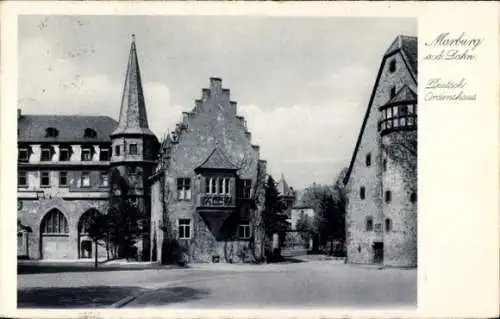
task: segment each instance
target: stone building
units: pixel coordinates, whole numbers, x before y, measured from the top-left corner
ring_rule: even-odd
[[[149,131],[135,44],[132,40],[119,118],[118,122],[107,116],[48,115],[27,115],[18,110],[18,255],[36,259],[73,259],[94,257],[95,251],[87,235],[87,231],[92,214],[106,214],[110,199],[111,175],[117,176],[128,184],[132,196],[136,199],[144,214],[148,214],[149,208],[144,197],[149,197],[147,186],[144,182],[152,170],[158,146],[157,138]],[[142,257],[149,258],[149,237],[145,233],[145,240],[140,241],[139,245],[145,253]],[[106,257],[106,250],[102,248],[97,251],[99,257]]]
[[[293,207],[296,200],[296,194],[293,188],[289,186],[283,174],[282,174],[280,179],[277,185],[277,189],[279,194],[279,199],[285,203],[286,205],[286,209],[285,213],[289,220],[291,217],[291,213],[292,207]]]
[[[417,38],[399,35],[384,54],[347,173],[344,181],[348,190],[348,201],[346,217],[347,237],[347,261],[353,263],[376,263],[391,266],[413,267],[417,265],[417,95]]]
[[[167,252],[174,244],[181,253],[179,258],[186,262],[228,262],[249,261],[260,255],[262,233],[259,233],[259,213],[262,194],[260,186],[265,178],[266,162],[259,158],[259,146],[253,144],[244,118],[237,115],[237,103],[230,100],[230,90],[222,87],[222,81],[218,78],[210,78],[210,87],[202,90],[202,99],[196,100],[193,111],[183,113],[183,119],[165,139],[161,146],[159,160],[155,175],[151,179],[151,242],[153,259],[164,261],[168,259]],[[255,197],[261,198],[255,203]]]

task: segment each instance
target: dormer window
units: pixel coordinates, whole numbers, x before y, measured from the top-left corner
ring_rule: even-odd
[[[50,137],[53,138],[58,137],[59,132],[56,128],[50,127],[46,129],[46,137]]]
[[[43,161],[51,161],[53,153],[52,152],[52,148],[49,146],[42,146],[41,151],[41,155],[40,160]]]
[[[96,138],[97,136],[97,134],[95,130],[90,128],[86,128],[84,131],[84,137],[87,138]]]
[[[21,162],[27,162],[29,159],[29,152],[28,148],[19,148],[18,153],[18,161]]]
[[[92,159],[92,149],[90,148],[83,148],[82,151],[81,156],[81,160],[84,161],[91,161]]]

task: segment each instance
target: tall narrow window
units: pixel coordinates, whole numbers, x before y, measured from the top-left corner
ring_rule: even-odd
[[[367,167],[371,166],[371,153],[369,153],[366,155],[365,162]]]
[[[396,59],[395,61],[394,59],[390,61],[389,66],[389,72],[392,73],[396,71]]]
[[[181,239],[190,239],[191,237],[191,220],[189,219],[179,219],[178,222],[178,238]]]
[[[225,183],[224,187],[226,188],[224,188],[225,194],[230,194],[230,179],[228,178],[225,179]]]
[[[387,170],[387,159],[384,159],[383,162],[383,171],[386,172]]]
[[[365,230],[368,231],[373,231],[373,218],[370,216],[369,215],[366,219],[365,224]]]
[[[191,198],[191,187],[190,178],[177,178],[177,186],[178,196],[178,200],[190,200]]]
[[[120,145],[115,145],[114,154],[116,156],[120,156]]]
[[[396,88],[394,85],[392,88],[391,86],[390,93],[390,98],[393,99],[391,98],[395,97],[396,93]]]
[[[244,179],[242,185],[243,189],[242,190],[242,197],[246,199],[250,198],[251,196],[251,186],[252,180],[250,179]]]
[[[61,186],[63,187],[68,185],[68,173],[64,171],[60,171],[62,172],[59,172],[59,186]]]
[[[28,185],[27,172],[25,171],[18,171],[18,186],[23,187],[29,186]]]
[[[50,185],[50,176],[49,172],[41,172],[40,182],[40,186],[43,187],[49,187]]]
[[[390,218],[386,218],[385,221],[385,230],[386,232],[390,232],[392,229],[392,222]]]
[[[392,194],[391,191],[387,190],[386,192],[385,190],[385,202],[387,203],[391,202],[392,198]]]
[[[132,155],[137,155],[138,153],[138,151],[137,144],[130,144],[129,147],[129,154]]]
[[[218,178],[218,193],[220,194],[224,194],[225,183],[224,178]]]
[[[81,177],[81,187],[90,187],[90,172],[82,172]]]
[[[360,188],[360,199],[365,199],[365,187],[363,186],[361,187]]]
[[[70,152],[69,148],[65,147],[61,148],[60,147],[59,154],[59,160],[62,161],[69,161],[70,159]]]

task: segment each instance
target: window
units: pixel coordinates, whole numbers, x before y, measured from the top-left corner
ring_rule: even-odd
[[[190,178],[177,178],[177,184],[178,200],[190,200],[191,198]]]
[[[59,160],[62,161],[69,161],[70,159],[70,152],[69,148],[60,148],[59,155]]]
[[[110,160],[110,156],[109,153],[110,153],[109,149],[105,148],[101,148],[100,150],[99,159],[101,161],[108,161]]]
[[[68,223],[66,218],[58,209],[53,209],[43,217],[41,228],[43,234],[68,234],[69,232]]]
[[[395,60],[391,60],[389,66],[389,72],[392,73],[396,71],[396,62]]]
[[[46,129],[46,135],[44,136],[49,137],[50,137],[54,138],[58,136],[58,132],[59,133],[57,129],[52,127],[50,127]]]
[[[92,152],[90,148],[84,148],[82,149],[81,160],[84,161],[91,161],[92,159]]]
[[[132,155],[137,155],[138,151],[137,148],[137,144],[130,144],[129,147],[129,154]]]
[[[383,171],[386,172],[387,170],[387,159],[384,159],[383,162]]]
[[[50,161],[52,158],[52,149],[49,147],[47,146],[45,146],[41,148],[41,161]]]
[[[68,176],[67,172],[62,172],[64,171],[60,172],[59,173],[59,186],[67,186],[68,184]]]
[[[50,186],[50,176],[49,172],[41,172],[41,176],[40,183],[41,187],[46,187]]]
[[[190,239],[191,237],[191,220],[189,219],[179,219],[178,222],[178,238],[181,239]]]
[[[386,218],[385,221],[385,230],[386,232],[390,232],[392,229],[392,222],[390,218]]]
[[[417,196],[416,192],[412,192],[410,196],[410,200],[413,204],[414,203],[417,201]]]
[[[385,193],[385,202],[387,203],[391,202],[392,196],[391,191],[387,190]]]
[[[115,147],[115,151],[114,152],[115,156],[120,156],[120,145],[116,145]]]
[[[360,188],[360,199],[365,199],[365,187],[363,186],[361,187]]]
[[[27,173],[28,172],[22,171],[18,171],[18,186],[19,186],[23,187],[28,186]]]
[[[28,148],[20,148],[18,151],[18,161],[23,162],[27,162],[29,159],[29,152]]]
[[[243,224],[240,224],[239,227],[239,238],[242,239],[250,239],[251,235],[250,229],[250,225],[247,223]]]
[[[109,186],[109,177],[107,172],[101,172],[100,175],[100,186],[106,187]]]
[[[95,130],[90,128],[86,128],[84,131],[84,137],[87,138],[96,138],[97,136],[97,134]]]
[[[127,169],[127,175],[131,176],[136,174],[136,167],[132,166],[128,166]]]
[[[90,187],[90,173],[88,172],[82,172],[81,179],[81,187]]]
[[[393,99],[391,98],[395,97],[396,93],[396,88],[394,85],[392,88],[391,86],[390,93],[390,98]]]
[[[373,231],[373,218],[370,216],[366,218],[365,227],[366,231]]]
[[[242,197],[247,199],[251,197],[251,187],[252,181],[249,179],[244,179],[243,182],[242,193]]]
[[[371,153],[368,153],[366,156],[365,160],[366,164],[366,166],[371,166]]]

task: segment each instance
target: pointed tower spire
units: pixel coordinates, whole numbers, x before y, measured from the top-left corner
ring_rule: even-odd
[[[132,34],[132,39],[128,63],[120,109],[119,122],[117,127],[111,136],[127,134],[154,135],[149,128],[148,123],[144,98],[140,72],[136,49],[135,38],[135,34]]]

